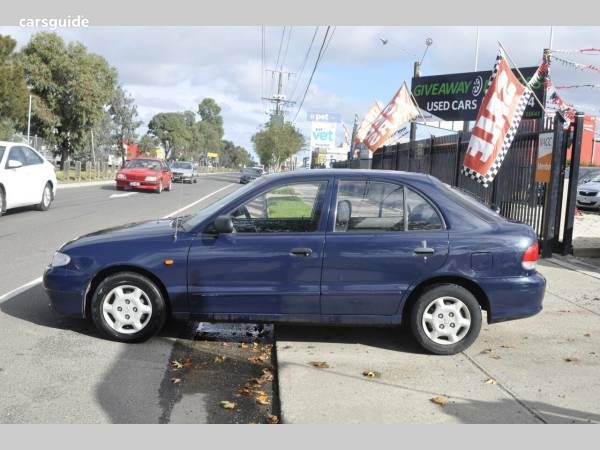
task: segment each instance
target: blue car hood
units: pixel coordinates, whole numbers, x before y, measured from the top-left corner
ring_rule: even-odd
[[[127,241],[147,239],[154,239],[167,237],[171,239],[174,234],[174,220],[171,218],[140,222],[126,224],[101,230],[81,236],[65,244],[61,247],[61,251],[70,249],[85,245],[107,242]]]

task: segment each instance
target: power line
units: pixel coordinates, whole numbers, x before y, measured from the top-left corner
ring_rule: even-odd
[[[264,88],[265,56],[265,26],[261,26],[261,95],[261,100],[264,96]],[[264,108],[264,100],[262,100],[263,106]]]
[[[283,70],[283,67],[285,63],[285,61],[287,57],[290,41],[293,28],[291,25],[288,30],[288,34],[287,41],[284,53],[279,69],[280,71]]]
[[[298,75],[292,91],[289,98],[293,98],[297,89],[299,85],[303,74],[315,40],[318,31],[320,27],[316,26],[309,46],[302,63],[298,71]]]
[[[327,28],[322,42],[320,47],[319,52],[312,71],[305,90],[301,101],[298,109],[296,113],[292,122],[295,122],[303,105],[314,76],[322,57],[327,40],[331,26],[327,26]]]

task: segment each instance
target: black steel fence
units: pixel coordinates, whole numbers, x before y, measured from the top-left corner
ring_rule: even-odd
[[[574,215],[574,207],[563,202],[567,148],[566,132],[562,126],[555,125],[560,118],[553,122],[549,121],[542,125],[537,121],[530,120],[522,122],[509,151],[493,183],[487,188],[461,173],[462,165],[470,138],[470,132],[460,132],[449,135],[408,142],[380,148],[373,154],[372,169],[395,170],[425,173],[436,177],[442,181],[467,192],[492,208],[498,210],[504,217],[529,224],[534,229],[545,249],[546,256],[553,251],[569,251],[572,237],[572,216],[570,221],[568,214]],[[553,166],[559,166],[549,183],[536,181],[538,150],[540,134],[549,132],[554,134]],[[579,157],[580,143],[574,142],[573,149],[573,157]],[[355,168],[350,160],[346,165],[340,164],[335,166]],[[569,193],[577,187],[575,182],[567,187]],[[570,180],[577,180],[577,174],[571,174]],[[555,186],[550,197],[550,185]]]

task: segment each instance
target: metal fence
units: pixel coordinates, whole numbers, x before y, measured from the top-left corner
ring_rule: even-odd
[[[485,204],[499,211],[504,217],[528,224],[534,229],[542,244],[545,256],[551,255],[552,251],[570,252],[571,248],[574,205],[578,171],[578,164],[571,164],[569,177],[565,178],[569,132],[573,135],[572,158],[578,161],[581,143],[577,130],[583,128],[583,116],[578,116],[577,125],[570,131],[564,131],[561,117],[542,123],[532,120],[522,121],[508,153],[492,184],[487,188],[461,173],[462,165],[470,138],[470,132],[460,132],[449,135],[402,143],[380,148],[373,154],[372,169],[395,170],[425,173],[433,176],[472,195]],[[536,182],[537,159],[540,133],[554,133],[554,146],[552,157],[552,175],[549,183]],[[335,166],[355,168],[352,161]],[[567,202],[563,201],[563,192],[567,192]]]

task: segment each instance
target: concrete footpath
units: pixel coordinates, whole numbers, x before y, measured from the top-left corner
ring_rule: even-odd
[[[548,285],[543,312],[533,318],[483,326],[478,342],[465,352],[449,357],[425,355],[406,332],[388,329],[278,327],[276,331],[278,371],[282,422],[287,423],[600,423],[600,269],[593,268],[584,273],[573,271],[559,261],[542,261],[539,270],[547,277]],[[325,363],[325,368],[314,367],[311,362]]]

